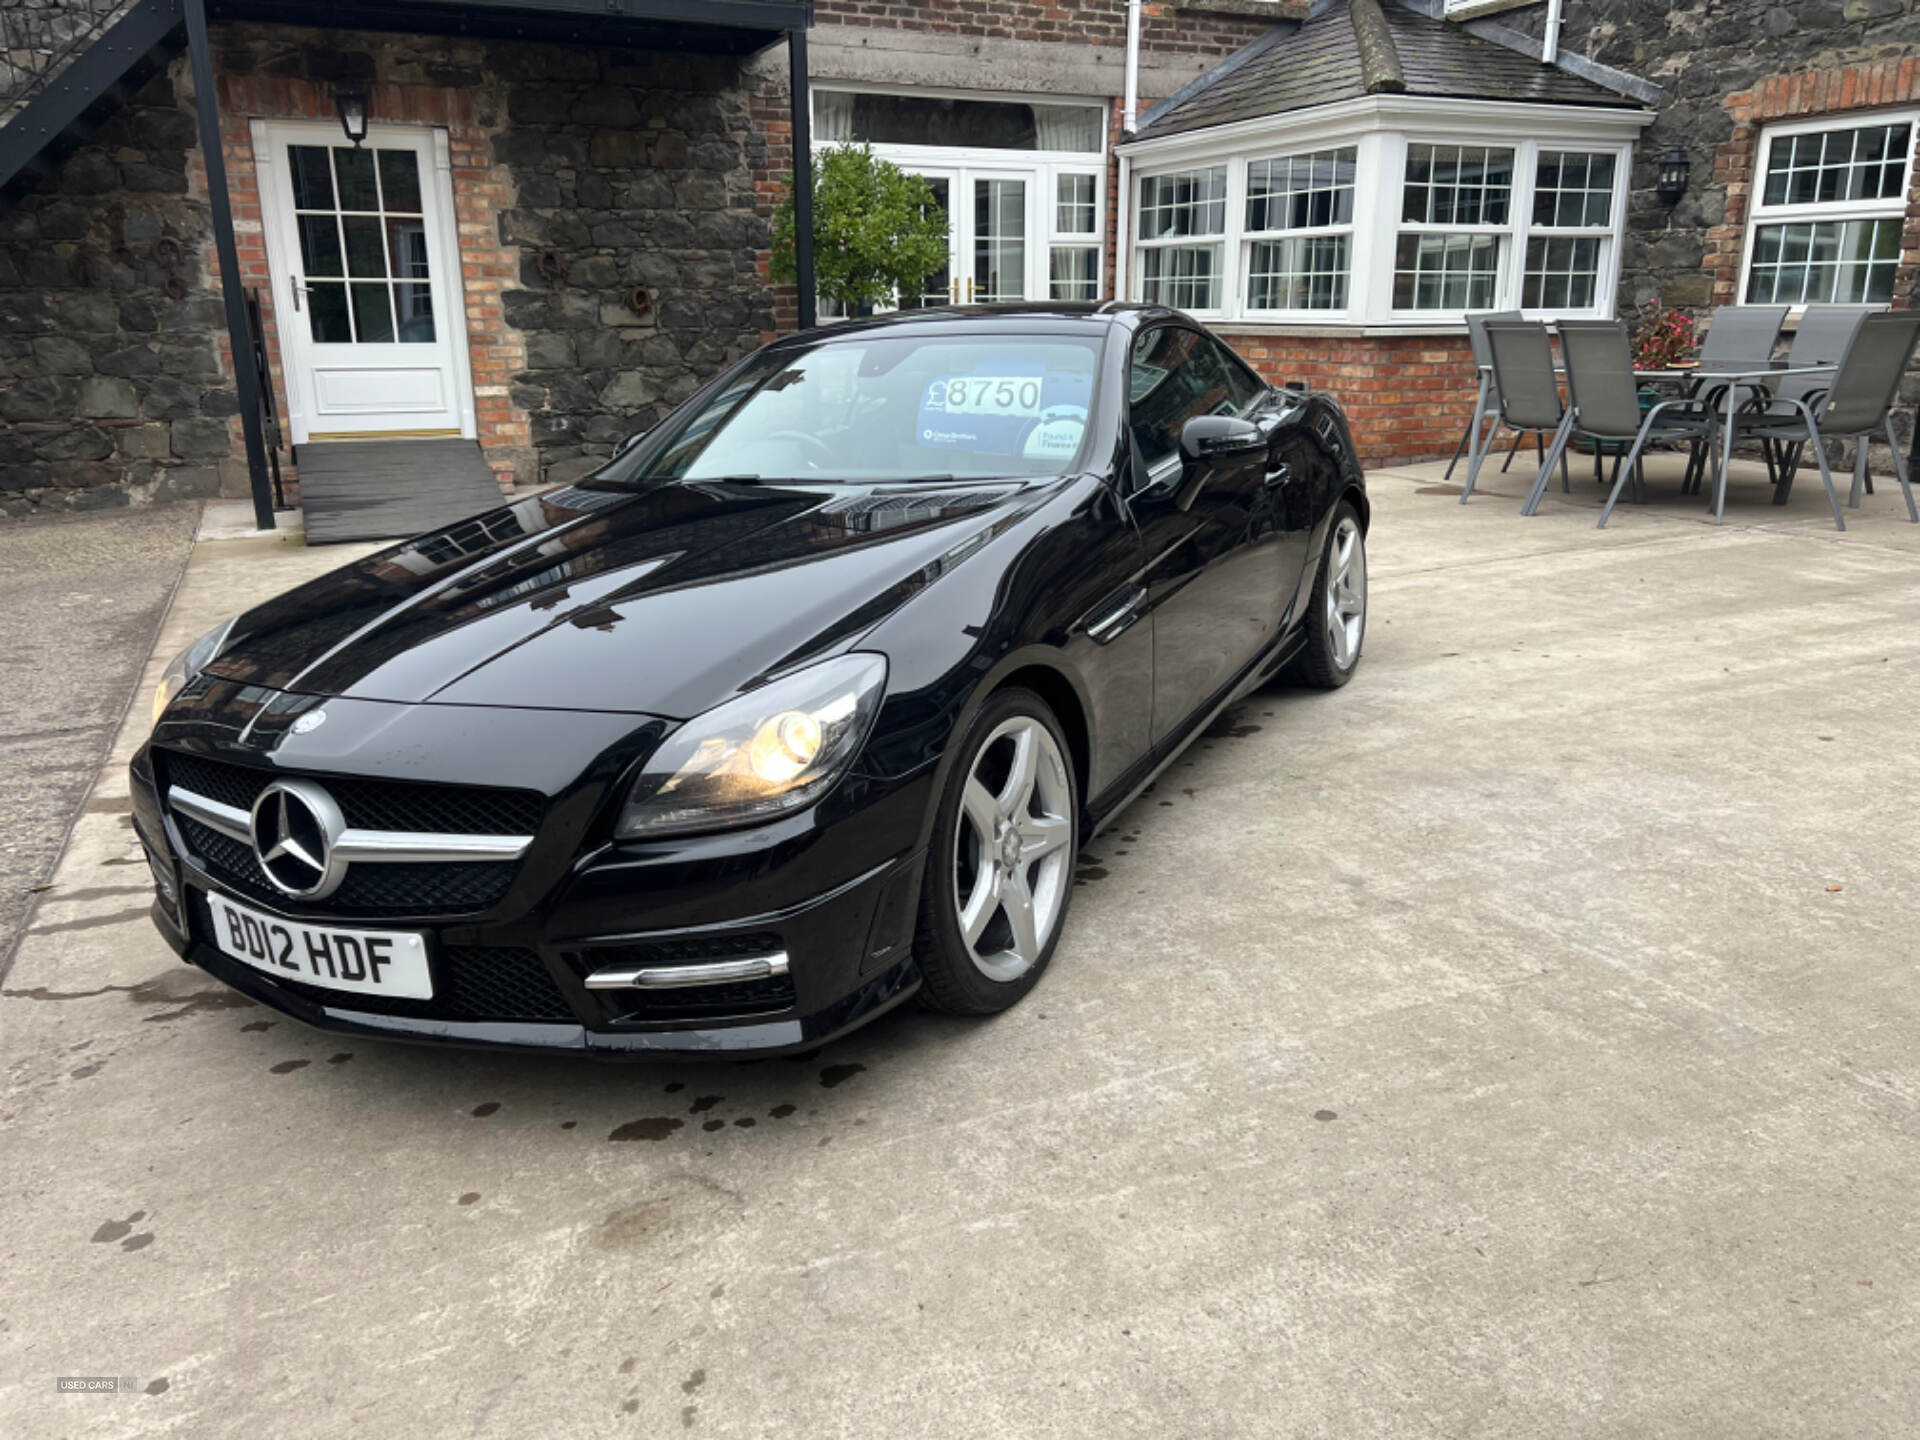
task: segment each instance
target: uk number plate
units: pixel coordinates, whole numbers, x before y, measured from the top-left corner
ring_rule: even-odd
[[[427,1000],[433,993],[424,937],[416,932],[391,932],[313,925],[266,914],[210,891],[207,898],[213,919],[215,944],[225,955],[271,975],[338,991]]]

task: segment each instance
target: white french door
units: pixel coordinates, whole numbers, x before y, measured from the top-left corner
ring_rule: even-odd
[[[293,442],[396,436],[474,436],[472,390],[444,132],[411,127],[374,127],[361,147],[347,143],[337,125],[302,122],[255,122],[255,149]]]
[[[918,298],[907,302],[908,309],[954,304],[980,304],[1047,298],[1046,248],[1038,210],[1038,177],[1034,171],[994,167],[937,167],[908,162],[901,167],[926,179],[948,221],[948,263],[929,278]]]

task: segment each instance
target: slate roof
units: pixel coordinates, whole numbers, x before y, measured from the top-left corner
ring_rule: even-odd
[[[1154,138],[1359,98],[1367,94],[1356,35],[1347,0],[1334,0],[1304,21],[1282,24],[1197,82],[1186,96],[1156,109],[1134,139]],[[1640,108],[1639,101],[1467,32],[1457,23],[1426,16],[1391,0],[1382,0],[1381,8],[1405,77],[1406,95]]]

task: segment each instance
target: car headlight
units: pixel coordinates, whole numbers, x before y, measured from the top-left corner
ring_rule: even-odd
[[[157,725],[167,706],[221,653],[230,632],[238,617],[228,619],[196,640],[174,657],[164,671],[155,694],[152,715],[153,724]]]
[[[615,830],[620,839],[712,829],[756,822],[801,809],[821,796],[848,768],[870,728],[884,690],[887,664],[878,654],[854,653],[817,664],[706,712],[674,731],[647,762],[632,787]]]

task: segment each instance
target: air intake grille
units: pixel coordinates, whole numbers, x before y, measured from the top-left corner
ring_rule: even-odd
[[[347,825],[352,828],[458,834],[531,835],[537,830],[544,801],[536,791],[456,786],[317,775],[310,777],[321,783],[340,806]],[[263,789],[282,773],[226,763],[180,752],[161,751],[162,781],[248,811]]]

